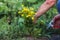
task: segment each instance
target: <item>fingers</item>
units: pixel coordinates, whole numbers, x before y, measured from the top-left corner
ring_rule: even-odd
[[[60,18],[60,14],[56,15],[53,19],[54,20],[58,18]]]
[[[35,21],[38,21],[34,19],[33,21],[33,25],[34,24],[38,23]]]

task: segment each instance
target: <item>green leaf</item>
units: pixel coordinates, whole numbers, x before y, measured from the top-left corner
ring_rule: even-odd
[[[39,3],[34,5],[33,6],[36,11],[40,6],[41,6],[42,2]]]
[[[27,0],[29,2],[33,2],[31,3],[38,1],[36,0]]]
[[[23,18],[19,18],[18,22],[23,23],[24,21],[24,19]]]

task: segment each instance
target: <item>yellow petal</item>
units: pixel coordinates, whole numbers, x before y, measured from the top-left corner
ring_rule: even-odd
[[[30,10],[34,10],[34,8],[30,7]]]
[[[24,14],[20,15],[23,16],[24,16]]]
[[[31,11],[31,14],[34,14],[34,11]]]
[[[32,17],[32,20],[34,20],[34,17]]]
[[[18,11],[18,14],[22,13],[20,12],[22,11]]]
[[[24,7],[23,10],[23,12],[28,12],[30,10],[26,7]]]
[[[28,17],[30,17],[30,15],[25,16]]]

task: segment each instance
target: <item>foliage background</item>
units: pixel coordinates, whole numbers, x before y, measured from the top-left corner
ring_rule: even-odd
[[[32,11],[35,12],[36,14],[36,12],[40,6],[45,0],[0,0],[0,39],[8,39],[21,37],[26,36],[32,36],[37,37],[46,36],[50,36],[48,35],[49,33],[50,32],[46,33],[46,29],[48,25],[48,24],[57,13],[58,13],[56,9],[56,6],[54,6],[48,11],[43,15],[41,16],[37,22],[37,25],[34,25],[31,18],[30,20],[29,18],[27,19],[20,16],[21,15],[17,13],[21,10],[22,10],[22,8],[26,7],[30,8],[31,6],[34,10]],[[22,7],[23,6],[25,7]],[[42,7],[42,9],[43,9],[43,8]],[[27,15],[26,14],[26,16],[27,16]]]

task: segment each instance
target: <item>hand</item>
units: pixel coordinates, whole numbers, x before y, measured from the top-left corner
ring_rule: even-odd
[[[34,19],[33,22],[34,24],[38,23],[35,21],[38,21]]]
[[[36,24],[37,24],[37,17],[34,16],[34,18],[33,23]]]
[[[56,15],[53,19],[54,21],[60,19],[60,14]]]

